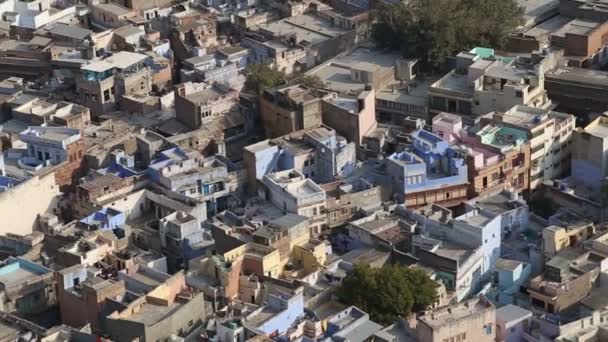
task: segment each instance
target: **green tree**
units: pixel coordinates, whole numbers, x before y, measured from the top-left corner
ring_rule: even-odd
[[[423,310],[435,302],[437,297],[436,290],[437,285],[421,270],[408,268],[397,265],[374,269],[365,264],[357,264],[344,280],[342,284],[338,289],[338,295],[340,300],[350,305],[354,305],[369,313],[372,319],[382,324],[391,324],[398,316],[405,317],[413,311]]]
[[[323,88],[325,85],[321,79],[316,75],[305,75],[297,79],[295,83],[303,85],[310,88]]]
[[[244,84],[245,91],[252,92],[259,95],[265,88],[269,88],[277,86],[284,80],[284,73],[272,68],[268,64],[262,63],[253,63],[247,65],[244,73],[246,77],[245,86]]]
[[[371,36],[380,46],[400,51],[406,58],[415,58],[420,60],[426,68],[434,69],[442,67],[445,63],[447,57],[452,56],[463,50],[478,46],[485,46],[497,48],[503,48],[508,37],[523,21],[523,9],[513,0],[411,0],[406,3],[400,2],[393,4],[379,2],[372,12],[372,19],[373,23]]]

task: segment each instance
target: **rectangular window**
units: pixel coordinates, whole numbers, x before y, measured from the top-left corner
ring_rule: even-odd
[[[486,335],[491,335],[492,333],[492,324],[487,324],[485,327],[485,331]]]

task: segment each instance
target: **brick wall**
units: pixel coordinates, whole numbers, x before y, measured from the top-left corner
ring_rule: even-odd
[[[72,185],[74,177],[80,176],[80,171],[83,164],[83,159],[85,147],[84,141],[82,139],[69,145],[67,149],[68,153],[68,160],[61,164],[56,167],[55,172],[55,177],[57,184],[62,188]]]

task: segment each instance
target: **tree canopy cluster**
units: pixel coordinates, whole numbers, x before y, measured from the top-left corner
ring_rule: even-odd
[[[373,268],[365,264],[357,264],[344,280],[338,290],[338,295],[341,301],[347,304],[356,306],[370,314],[372,320],[385,325],[392,324],[399,317],[406,317],[412,312],[424,310],[437,300],[437,284],[427,276],[423,270],[407,268],[399,265],[389,266],[381,268]]]
[[[246,77],[244,86],[244,90],[259,95],[264,89],[278,86],[283,82],[285,77],[284,73],[275,69],[264,63],[252,63],[247,65],[244,73]]]
[[[504,47],[508,37],[517,27],[523,23],[523,9],[517,4],[516,0],[409,0],[390,4],[379,1],[372,12],[373,24],[371,34],[372,39],[380,46],[400,51],[407,58],[417,58],[426,68],[438,68],[444,65],[447,57],[455,55],[463,50],[478,46],[489,47],[498,49]]]

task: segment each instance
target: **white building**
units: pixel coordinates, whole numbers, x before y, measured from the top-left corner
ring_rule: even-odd
[[[572,136],[575,126],[575,119],[573,115],[544,109],[518,105],[502,113],[492,113],[487,116],[496,122],[527,131],[531,149],[530,180],[530,189],[534,189],[543,182],[562,177],[565,172],[570,168],[570,155]]]
[[[318,235],[323,229],[327,227],[326,208],[326,192],[316,183],[299,172],[295,170],[291,169],[270,174],[265,176],[262,181],[266,188],[259,191],[262,198],[268,200],[285,213],[293,213],[310,218],[310,231],[312,235]]]
[[[61,9],[51,7],[52,0],[5,0],[0,3],[0,13],[2,20],[9,23],[13,26],[30,29],[37,29],[54,22],[61,22],[68,23],[72,21],[78,21],[78,17],[82,16],[87,14],[88,10],[85,6],[70,6]]]

